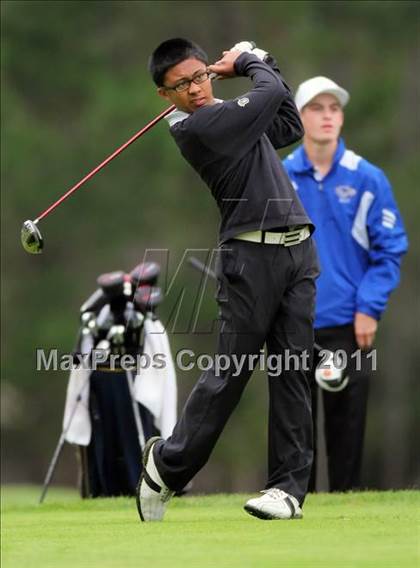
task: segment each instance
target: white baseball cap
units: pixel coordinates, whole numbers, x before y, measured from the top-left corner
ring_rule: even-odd
[[[335,96],[343,107],[348,103],[350,96],[348,92],[329,78],[321,76],[317,76],[307,80],[299,85],[295,97],[295,101],[298,111],[300,112],[302,108],[312,100],[312,99],[321,94],[330,94]]]

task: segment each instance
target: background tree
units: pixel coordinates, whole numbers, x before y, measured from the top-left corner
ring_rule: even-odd
[[[352,100],[346,111],[345,137],[347,144],[388,172],[412,243],[404,263],[401,286],[393,296],[377,338],[379,371],[372,382],[365,461],[365,484],[373,488],[403,487],[417,483],[419,473],[415,444],[419,405],[418,299],[416,272],[420,258],[417,216],[419,209],[418,136],[419,2],[345,1],[280,2],[250,1],[201,2],[131,1],[14,1],[1,2],[2,30],[2,366],[3,480],[40,482],[60,428],[67,377],[63,372],[35,372],[36,347],[72,350],[80,305],[94,287],[97,274],[117,269],[128,269],[142,260],[144,248],[170,247],[172,269],[185,249],[216,246],[217,209],[203,183],[179,155],[164,123],[158,126],[116,160],[42,225],[47,247],[41,257],[30,257],[20,248],[19,232],[22,221],[37,214],[164,107],[147,73],[147,59],[154,47],[168,37],[186,36],[203,45],[213,60],[239,40],[251,39],[274,54],[291,86],[319,73],[331,77],[351,92]],[[196,489],[240,490],[256,488],[264,478],[266,419],[266,387],[263,375],[256,373],[209,465],[196,479]],[[197,353],[212,350],[214,336],[171,334],[174,352],[187,345]],[[217,96],[235,96],[249,87],[244,78],[216,85]],[[58,471],[58,481],[74,483],[76,462],[69,450]],[[180,402],[184,400],[198,374],[179,373]],[[216,317],[216,304],[208,292],[203,308],[207,317]],[[185,269],[178,287],[199,276]],[[169,304],[162,309],[162,318],[168,317]]]

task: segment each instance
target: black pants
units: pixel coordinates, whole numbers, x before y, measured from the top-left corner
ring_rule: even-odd
[[[333,351],[341,348],[347,353],[349,382],[344,390],[337,392],[330,392],[322,390],[324,411],[324,429],[326,441],[329,483],[330,491],[346,491],[360,488],[361,482],[360,477],[368,395],[368,391],[371,361],[366,358],[366,353],[362,353],[360,370],[356,370],[357,357],[350,357],[358,348],[355,338],[353,325],[318,329],[315,333],[316,341],[324,348]],[[317,386],[314,377],[311,373],[311,385],[313,405],[314,432],[316,432],[317,416]],[[314,462],[310,485],[310,491],[314,491],[316,484],[316,446],[315,449]]]
[[[293,354],[312,353],[313,341],[313,317],[315,294],[315,279],[318,274],[318,264],[314,245],[310,238],[293,248],[234,240],[222,245],[217,264],[219,287],[217,297],[220,310],[221,328],[218,340],[218,353],[238,356],[258,355],[266,343],[268,354],[283,355],[287,349]],[[154,455],[163,480],[173,490],[180,490],[206,463],[227,421],[238,402],[252,372],[247,363],[237,377],[233,367],[217,376],[213,369],[203,372],[191,393],[171,437],[166,441],[156,445]],[[275,377],[269,377],[269,445],[268,465],[269,471],[267,487],[278,487],[293,495],[302,503],[307,491],[312,462],[312,429],[310,389],[305,370],[299,365],[297,370],[292,370]]]

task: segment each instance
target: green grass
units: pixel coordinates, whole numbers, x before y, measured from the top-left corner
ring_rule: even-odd
[[[413,491],[310,495],[306,501],[303,520],[285,521],[261,521],[246,514],[241,507],[249,496],[236,494],[187,497],[172,499],[164,522],[145,524],[138,521],[134,499],[125,498],[82,501],[75,492],[63,489],[51,489],[44,504],[38,506],[39,488],[5,486],[2,491],[2,568],[109,568],[149,568],[172,567],[192,568],[301,567],[388,566],[394,568],[402,566],[413,568],[419,565],[419,525],[420,491]]]

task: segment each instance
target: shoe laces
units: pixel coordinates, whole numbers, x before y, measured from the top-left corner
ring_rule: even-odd
[[[160,498],[163,503],[167,502],[174,494],[174,491],[172,491],[168,488],[166,486],[164,489],[163,487],[160,493]]]
[[[267,490],[262,490],[261,493],[266,494],[270,497],[275,500],[282,500],[289,496],[287,493],[282,490],[278,489],[280,488],[275,488],[265,489]]]

